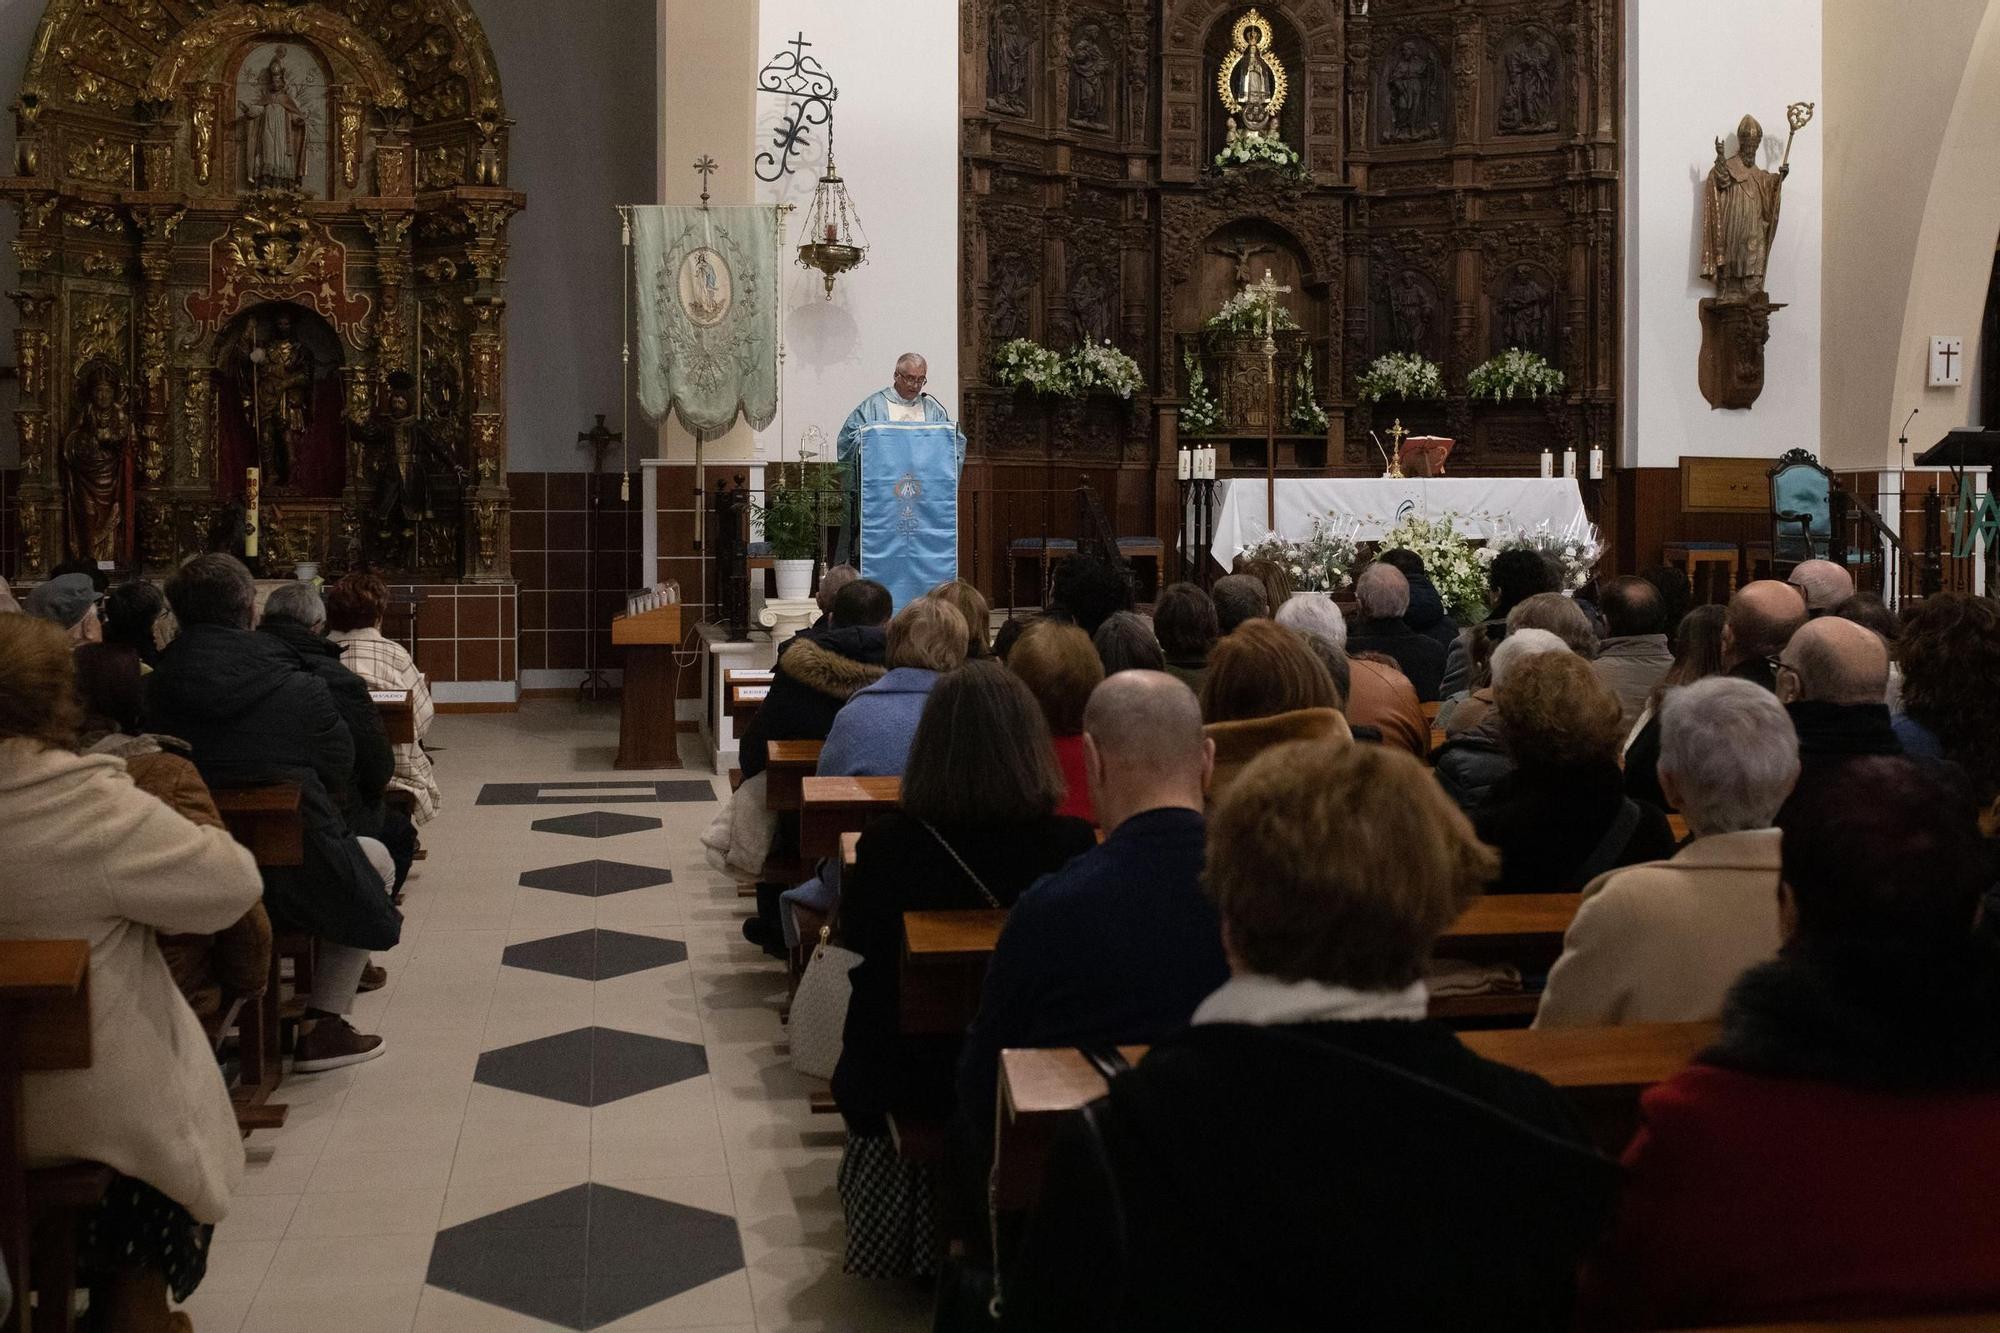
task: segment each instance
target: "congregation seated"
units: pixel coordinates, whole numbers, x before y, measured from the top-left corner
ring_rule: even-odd
[[[1305,635],[1310,642],[1330,648],[1341,660],[1346,679],[1343,684],[1336,671],[1336,685],[1341,687],[1342,709],[1357,737],[1371,729],[1381,741],[1423,758],[1429,751],[1430,730],[1414,687],[1392,659],[1375,660],[1372,656],[1347,656],[1348,629],[1341,611],[1327,598],[1295,596],[1279,607],[1275,617],[1278,624]]]
[[[1405,547],[1377,552],[1377,562],[1396,568],[1404,575],[1409,591],[1409,605],[1402,618],[1411,630],[1436,642],[1448,652],[1458,635],[1460,627],[1450,616],[1421,556]]]
[[[1270,617],[1274,610],[1264,584],[1251,575],[1238,573],[1218,578],[1209,591],[1216,617],[1218,638],[1227,638],[1242,624],[1257,619]]]
[[[990,606],[983,594],[971,583],[961,579],[943,582],[930,590],[926,596],[948,602],[958,610],[968,625],[967,662],[992,656],[990,637]]]
[[[1473,670],[1507,634],[1507,618],[1517,605],[1536,594],[1558,591],[1559,577],[1552,564],[1538,553],[1522,546],[1501,551],[1494,559],[1488,571],[1489,590],[1493,599],[1485,621],[1460,631],[1448,651],[1445,669],[1439,687],[1439,698],[1448,699],[1471,691]]]
[[[1179,582],[1168,586],[1159,595],[1152,612],[1153,626],[1165,659],[1165,670],[1198,693],[1206,670],[1208,654],[1220,635],[1215,606],[1208,592],[1193,583]]]
[[[1184,1027],[1199,1002],[1227,978],[1217,914],[1201,885],[1205,847],[1204,794],[1213,764],[1213,744],[1204,737],[1198,702],[1185,686],[1164,673],[1133,671],[1110,677],[1092,694],[1084,722],[1087,769],[1105,839],[1028,889],[1015,904],[996,945],[958,1073],[958,1111],[978,1142],[990,1144],[999,1054],[1006,1048],[1155,1042]]]
[[[1626,751],[1653,720],[1667,691],[1722,673],[1721,641],[1726,613],[1724,605],[1712,604],[1691,609],[1679,620],[1673,638],[1676,648],[1673,662],[1649,696],[1640,714],[1628,730],[1624,745]]]
[[[257,629],[292,649],[306,669],[327,687],[353,742],[354,760],[350,774],[328,790],[351,832],[378,840],[387,847],[395,867],[395,887],[401,889],[413,862],[418,837],[411,816],[387,803],[384,795],[397,770],[397,759],[367,682],[343,664],[343,648],[325,636],[326,606],[316,586],[294,581],[274,589],[266,599]]]
[[[1624,1154],[1625,1186],[1615,1223],[1586,1272],[1583,1306],[1587,1327],[1657,1328],[1901,1316],[2000,1309],[2000,1161],[1991,1148],[2000,1113],[2000,956],[1974,929],[1975,910],[1992,877],[1969,803],[1937,773],[1905,758],[1865,757],[1841,772],[1802,779],[1783,835],[1780,956],[1746,974],[1729,994],[1718,1041],[1690,1067],[1643,1095],[1641,1129]]]
[[[1272,558],[1244,559],[1239,557],[1234,567],[1234,573],[1256,580],[1264,592],[1263,602],[1265,615],[1275,615],[1276,610],[1292,597],[1296,589],[1296,585],[1287,566]]]
[[[1626,576],[1600,582],[1598,604],[1606,629],[1598,647],[1593,669],[1621,703],[1621,729],[1629,733],[1675,660],[1668,643],[1664,601],[1653,584],[1642,578]]]
[[[22,605],[26,613],[54,624],[64,631],[73,645],[98,642],[103,637],[99,608],[101,594],[89,574],[68,573],[53,576],[36,585]]]
[[[769,741],[825,741],[842,706],[859,690],[880,680],[885,673],[886,629],[893,607],[888,589],[875,580],[855,578],[844,583],[831,600],[827,625],[804,630],[780,644],[769,691],[739,742],[739,763],[746,781],[763,772],[767,762]]]
[[[102,610],[104,642],[125,646],[137,653],[145,669],[149,670],[157,661],[161,647],[158,632],[165,606],[164,596],[156,585],[141,579],[136,579],[112,588],[105,596]]]
[[[1825,559],[1809,559],[1794,566],[1786,581],[1798,591],[1805,602],[1809,619],[1816,619],[1831,614],[1836,606],[1856,591],[1852,574],[1841,565]]]
[[[964,666],[969,633],[964,619],[950,602],[926,596],[911,602],[891,619],[885,637],[883,677],[855,692],[836,714],[816,765],[817,776],[902,777],[930,692],[942,676]],[[823,864],[813,877],[781,894],[780,921],[786,946],[795,948],[801,942],[795,910],[803,909],[824,917],[832,913],[839,899],[838,862]]]
[[[1488,892],[1576,892],[1608,869],[1671,856],[1675,841],[1661,809],[1625,796],[1617,761],[1620,735],[1618,702],[1583,659],[1570,652],[1538,654],[1508,670],[1495,691],[1501,736],[1514,768],[1491,786],[1474,819],[1481,839],[1500,852],[1501,870]]]
[[[850,1131],[840,1173],[840,1192],[847,1219],[847,1271],[866,1276],[925,1275],[935,1271],[936,1240],[931,1231],[937,1180],[934,1166],[900,1160],[886,1124],[890,1115],[942,1121],[952,1114],[958,1038],[903,1036],[898,1025],[904,912],[1009,907],[1029,884],[1095,844],[1091,824],[1055,814],[1063,783],[1039,708],[1026,686],[999,663],[974,662],[942,675],[930,691],[910,750],[898,809],[876,821],[861,836],[853,869],[843,883],[838,915],[840,942],[862,958],[850,974],[852,990],[832,1091]]]
[[[1214,768],[1209,802],[1217,802],[1242,770],[1261,752],[1290,740],[1318,740],[1348,744],[1352,731],[1339,709],[1340,699],[1332,676],[1299,634],[1264,618],[1245,622],[1216,645],[1200,698],[1205,734],[1214,743]]]
[[[110,641],[75,649],[76,690],[83,714],[77,742],[82,753],[120,758],[134,784],[192,823],[213,828],[225,827],[208,789],[187,755],[188,747],[176,738],[142,733],[143,690],[138,652]],[[211,1039],[217,1037],[232,999],[259,994],[268,983],[272,937],[270,920],[261,900],[252,904],[237,922],[212,934],[160,934],[157,940],[176,985]]]
[[[1105,677],[1126,670],[1164,671],[1166,658],[1153,630],[1144,617],[1125,610],[1107,618],[1093,637],[1093,645],[1099,657]]]
[[[394,769],[389,786],[407,793],[414,803],[412,817],[417,826],[428,822],[442,806],[442,796],[431,761],[422,744],[435,715],[427,681],[406,648],[379,632],[390,601],[387,587],[376,575],[356,572],[346,575],[329,590],[325,602],[327,639],[339,647],[341,664],[373,690],[408,692],[414,720],[415,739],[393,745]]]
[[[299,1040],[293,1069],[301,1073],[328,1070],[374,1058],[382,1052],[381,1037],[357,1033],[347,1021],[372,950],[392,948],[401,937],[401,917],[389,896],[395,868],[384,844],[351,832],[329,794],[352,776],[355,749],[347,725],[325,684],[278,638],[251,631],[256,588],[247,569],[232,556],[214,554],[194,557],[173,574],[165,593],[181,629],[146,680],[145,727],[186,740],[203,779],[214,789],[293,781],[301,788],[304,864],[264,868],[265,903],[275,926],[316,937],[317,956],[306,1014],[312,1028]]]
[[[1088,636],[1093,635],[1105,620],[1118,611],[1130,611],[1133,607],[1133,592],[1126,574],[1109,562],[1093,556],[1076,556],[1059,563],[1052,577],[1051,602],[1045,617],[1075,625]]]
[[[1410,606],[1410,587],[1402,572],[1390,564],[1376,560],[1361,571],[1354,584],[1359,617],[1348,633],[1348,653],[1380,652],[1394,659],[1415,689],[1420,702],[1437,702],[1448,650],[1429,637],[1416,632],[1403,619]]]
[[[1896,734],[1911,757],[1948,760],[1958,765],[1971,781],[1973,795],[1984,808],[2000,796],[2000,698],[1993,685],[2000,677],[2000,607],[1990,598],[1941,593],[1926,598],[1905,615],[1899,653],[1904,673],[1903,710],[1894,723]]]
[[[1494,683],[1482,689],[1487,698],[1469,697],[1467,708],[1477,705],[1477,711],[1465,714],[1477,720],[1468,726],[1464,717],[1454,719],[1459,724],[1432,758],[1436,775],[1447,794],[1469,817],[1475,817],[1496,785],[1515,769],[1515,761],[1506,741],[1499,709],[1492,702],[1496,688],[1530,657],[1569,652],[1565,642],[1546,629],[1525,628],[1509,633],[1494,650],[1483,668]]]
[[[1057,813],[1095,822],[1084,764],[1082,731],[1085,708],[1092,693],[1104,678],[1105,670],[1092,639],[1077,625],[1043,619],[1027,626],[1007,657],[1007,667],[1025,684],[1046,722],[1066,790]]]
[[[840,590],[861,577],[859,571],[854,565],[842,563],[830,566],[822,574],[814,597],[821,614],[809,628],[813,631],[822,631],[833,626],[833,612],[834,604]]]
[[[1865,626],[1880,636],[1889,651],[1890,661],[1886,701],[1893,715],[1902,712],[1902,675],[1898,659],[1901,620],[1896,611],[1887,605],[1880,595],[1872,592],[1857,592],[1838,603],[1830,614]]]
[[[1526,629],[1544,630],[1557,636],[1568,650],[1593,663],[1598,654],[1599,637],[1590,618],[1575,600],[1560,593],[1539,593],[1522,600],[1509,612],[1502,626],[1507,637]],[[1482,724],[1493,703],[1490,658],[1504,637],[1496,640],[1483,637],[1474,641],[1475,658],[1469,679],[1470,693],[1443,701],[1438,713],[1438,724],[1449,738],[1471,730]]]
[[[1774,661],[1807,618],[1803,599],[1797,589],[1775,580],[1757,580],[1735,591],[1725,608],[1719,650],[1722,673],[1776,690]],[[1659,722],[1657,714],[1638,729],[1624,750],[1626,791],[1634,798],[1664,807],[1668,804],[1658,782]]]
[[[31,1168],[83,1161],[107,1165],[116,1175],[103,1200],[82,1215],[76,1239],[78,1279],[92,1294],[93,1327],[149,1332],[172,1328],[167,1301],[187,1299],[205,1274],[210,1237],[244,1171],[244,1154],[229,1096],[203,1027],[180,993],[156,942],[156,931],[210,934],[234,927],[257,901],[262,888],[253,857],[219,826],[194,824],[136,786],[119,757],[76,753],[80,718],[70,640],[63,629],[29,616],[0,616],[0,816],[13,873],[0,878],[0,939],[89,941],[90,1057],[88,1067],[26,1075],[20,1145]]]
[[[1860,755],[1902,755],[1903,747],[1894,730],[1886,699],[1889,659],[1887,647],[1876,633],[1854,622],[1830,614],[1808,622],[1795,633],[1777,660],[1777,697],[1786,707],[1796,728],[1801,762],[1807,773],[1826,767],[1837,767]]]
[[[1719,1016],[1727,989],[1749,968],[1775,956],[1779,945],[1778,890],[1780,832],[1772,824],[1800,774],[1799,744],[1786,711],[1771,694],[1748,682],[1719,677],[1676,689],[1664,703],[1660,773],[1663,787],[1685,814],[1693,840],[1668,860],[1610,871],[1588,885],[1540,1001],[1535,1027],[1707,1021]]]
[[[1474,1057],[1448,1028],[1427,1019],[1423,974],[1435,940],[1477,895],[1496,863],[1416,760],[1383,746],[1280,745],[1257,758],[1223,797],[1208,828],[1207,880],[1221,916],[1231,978],[1196,1009],[1190,1029],[1159,1044],[1057,1135],[1018,1269],[1004,1275],[1009,1315],[1038,1330],[1120,1331],[1557,1328],[1567,1320],[1577,1260],[1598,1232],[1616,1182],[1612,1166],[1592,1151],[1571,1109],[1543,1079]]]

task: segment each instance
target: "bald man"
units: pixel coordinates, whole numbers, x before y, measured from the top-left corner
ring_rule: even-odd
[[[1816,618],[1829,614],[1837,605],[1855,592],[1855,585],[1849,570],[1838,564],[1824,559],[1813,559],[1802,562],[1792,570],[1788,582],[1805,599],[1809,617]]]
[[[1759,580],[1745,585],[1732,596],[1726,608],[1721,650],[1724,672],[1731,677],[1748,680],[1776,692],[1775,660],[1807,620],[1806,604],[1798,589],[1776,580]],[[1657,770],[1661,740],[1661,718],[1656,714],[1630,741],[1626,751],[1625,777],[1627,795],[1669,810],[1675,809],[1659,785]]]
[[[1165,672],[1123,671],[1109,678],[1092,693],[1084,717],[1084,765],[1105,841],[1029,889],[1014,906],[991,961],[979,1013],[964,1048],[959,1081],[960,1105],[978,1139],[990,1149],[998,1054],[1007,1047],[1150,1042],[1184,1026],[1200,1001],[1227,978],[1218,917],[1201,886],[1206,833],[1202,807],[1213,768],[1214,744],[1203,735],[1199,705],[1188,687]]]
[[[861,427],[882,422],[919,422],[946,423],[952,420],[942,404],[927,391],[928,371],[926,359],[916,352],[905,352],[895,361],[891,385],[864,398],[851,412],[841,428],[836,441],[836,459],[843,464],[855,463]],[[848,485],[856,497],[835,555],[835,564],[846,564],[853,553],[853,535],[858,526],[858,470],[851,472]],[[962,466],[965,450],[964,435],[955,431],[955,464]]]
[[[1797,631],[1779,656],[1776,682],[1778,698],[1786,704],[1797,730],[1802,768],[1807,773],[1863,755],[1902,755],[1903,747],[1893,731],[1886,698],[1889,670],[1888,648],[1878,634],[1858,623],[1831,616],[1812,621]]]

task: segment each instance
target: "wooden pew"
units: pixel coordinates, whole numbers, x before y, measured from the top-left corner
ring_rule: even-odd
[[[766,807],[774,813],[800,810],[803,796],[802,783],[806,778],[814,776],[823,746],[821,741],[788,741],[775,740],[767,742],[766,783]]]
[[[900,971],[902,1031],[912,1035],[944,1035],[962,1032],[975,1016],[986,969],[1007,914],[1001,910],[906,912]],[[1500,895],[1478,899],[1438,942],[1439,957],[1523,963],[1531,969],[1550,965],[1561,953],[1563,938],[1582,898],[1576,894]],[[1539,992],[1432,998],[1431,1016],[1441,1021],[1479,1023],[1532,1019],[1539,1002]]]
[[[239,1080],[231,1092],[239,1124],[245,1130],[280,1127],[285,1123],[288,1107],[270,1100],[282,1080],[280,951],[274,936],[270,968],[263,993],[241,1006],[238,1016]],[[280,783],[261,787],[216,789],[211,793],[226,826],[237,841],[252,851],[260,868],[296,867],[304,863],[301,791],[297,783]]]
[[[390,744],[413,744],[417,740],[414,711],[410,693],[406,690],[370,690]]]
[[[36,1328],[71,1328],[76,1258],[74,1244],[77,1213],[101,1198],[113,1175],[109,1168],[92,1162],[29,1172],[22,1155],[25,1073],[88,1068],[92,1059],[89,990],[89,944],[81,940],[0,941],[0,1257],[13,1281],[15,1311],[4,1327],[24,1333],[29,1327],[30,1294],[39,1290],[42,1309]]]
[[[1478,1055],[1541,1075],[1575,1101],[1593,1127],[1611,1128],[1606,1110],[1625,1107],[1627,1121],[1636,1116],[1637,1098],[1646,1088],[1676,1074],[1715,1038],[1716,1024],[1700,1023],[1466,1033],[1460,1039]],[[996,1122],[995,1183],[997,1207],[1010,1211],[1028,1207],[1038,1195],[1048,1149],[1064,1116],[1106,1092],[1103,1079],[1081,1053],[1071,1048],[1002,1051]],[[1146,1047],[1120,1048],[1136,1064]],[[1616,1152],[1622,1141],[1607,1148]]]
[[[864,830],[873,819],[896,810],[900,795],[900,779],[892,777],[805,777],[802,782],[802,800],[800,810],[800,851],[807,859],[838,856],[840,834]]]

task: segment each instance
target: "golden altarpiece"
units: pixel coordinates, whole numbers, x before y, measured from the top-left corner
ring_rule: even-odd
[[[257,520],[254,566],[279,575],[308,560],[333,573],[364,562],[392,576],[501,581],[508,573],[505,391],[507,222],[527,201],[507,186],[508,123],[492,53],[467,0],[331,0],[323,5],[212,0],[50,0],[35,40],[16,114],[17,157],[0,190],[19,212],[19,401],[21,573],[31,580],[66,558],[89,558],[155,574],[202,550],[244,551],[247,518]]]

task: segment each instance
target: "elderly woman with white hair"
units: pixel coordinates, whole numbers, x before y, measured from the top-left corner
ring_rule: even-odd
[[[1726,992],[1746,969],[1775,957],[1780,943],[1778,900],[1781,834],[1772,824],[1801,772],[1793,721],[1773,694],[1750,682],[1718,676],[1671,691],[1662,703],[1661,785],[1687,818],[1693,840],[1669,860],[1617,869],[1589,884],[1541,1003],[1536,1026],[1590,1026],[1625,1023],[1706,1021],[1719,1017]]]
[[[1504,742],[1498,707],[1487,707],[1478,724],[1450,738],[1435,755],[1434,766],[1440,784],[1468,816],[1475,816],[1495,784],[1512,772],[1515,764]],[[1513,631],[1494,649],[1487,665],[1495,689],[1518,664],[1538,655],[1571,651],[1566,643],[1551,631],[1530,628]]]

